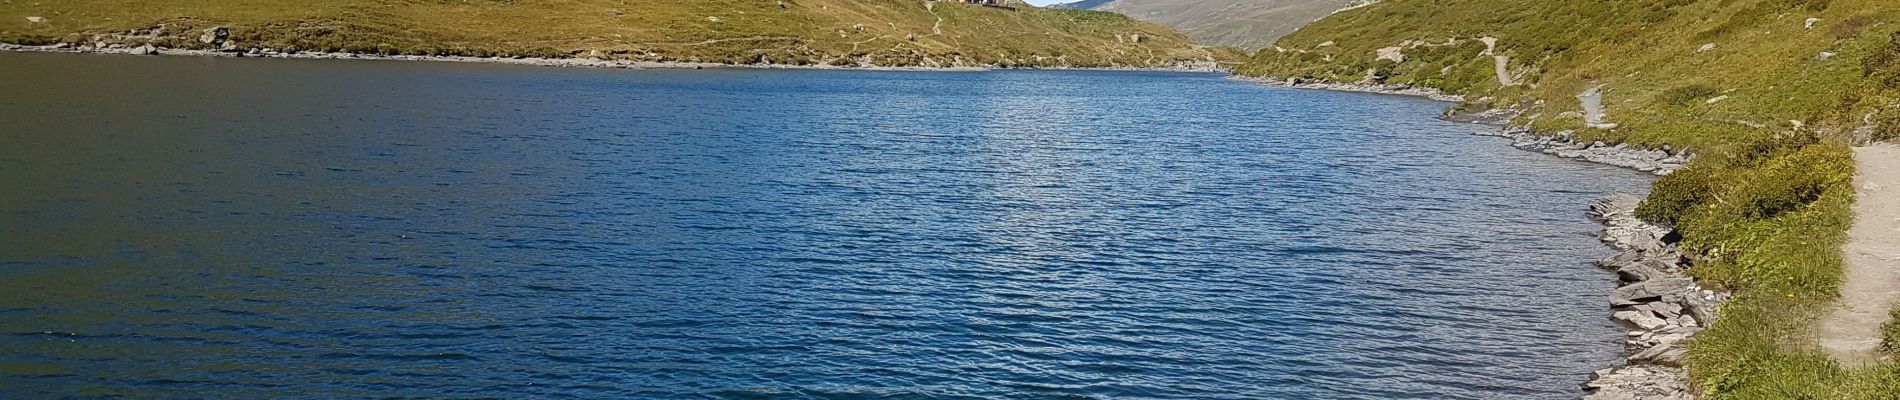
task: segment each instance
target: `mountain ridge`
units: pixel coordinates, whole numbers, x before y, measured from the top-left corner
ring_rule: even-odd
[[[493,57],[599,58],[619,61],[741,64],[918,66],[923,67],[1159,67],[1234,58],[1231,52],[1199,46],[1171,28],[1104,12],[1036,8],[1019,3],[1003,8],[954,3],[899,0],[562,0],[519,2],[510,0],[381,2],[365,0],[249,0],[237,1],[185,0],[126,5],[112,0],[71,0],[62,2],[0,2],[0,42],[21,45],[119,45],[211,50],[223,46],[369,54]],[[214,42],[199,39],[213,28],[223,28],[227,35]]]

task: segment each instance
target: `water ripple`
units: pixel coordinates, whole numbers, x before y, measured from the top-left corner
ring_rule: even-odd
[[[1642,174],[1522,153],[1431,117],[1444,105],[1409,98],[1273,89],[1197,74],[1081,72],[905,73],[761,71],[587,71],[496,66],[0,54],[0,119],[14,125],[0,142],[0,186],[0,261],[0,302],[0,397],[268,397],[847,398],[1568,399],[1589,371],[1614,359],[1620,334],[1600,310],[1610,282],[1583,262],[1601,255],[1580,207],[1600,193],[1642,187]]]

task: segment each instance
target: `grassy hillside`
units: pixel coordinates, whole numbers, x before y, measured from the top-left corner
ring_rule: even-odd
[[[1438,88],[1468,94],[1474,101],[1462,108],[1517,107],[1526,111],[1519,120],[1547,133],[1574,129],[1584,138],[1693,149],[1698,156],[1690,166],[1658,181],[1639,213],[1646,219],[1675,226],[1684,237],[1682,246],[1695,254],[1693,273],[1707,284],[1730,287],[1738,297],[1721,309],[1721,319],[1692,343],[1688,367],[1697,385],[1712,399],[1900,399],[1900,364],[1851,371],[1840,368],[1817,350],[1808,330],[1837,299],[1841,273],[1841,251],[1853,201],[1851,143],[1900,137],[1900,2],[1879,0],[1389,0],[1327,18],[1283,39],[1279,45],[1291,51],[1262,51],[1238,71],[1243,74],[1356,82],[1368,79]],[[1587,128],[1580,116],[1579,92],[1601,85],[1610,129]],[[1505,80],[1497,77],[1497,56],[1506,57]],[[1496,37],[1496,49],[1488,54],[1482,37]],[[1900,329],[1889,327],[1889,338],[1900,339]]]
[[[1236,47],[1251,50],[1270,47],[1276,40],[1307,24],[1349,5],[1356,4],[1361,0],[1108,0],[1088,5],[1087,9],[1121,13],[1146,21],[1155,22],[1175,28],[1201,43]]]
[[[1220,56],[1221,52],[1200,49],[1184,36],[1165,27],[1109,13],[1019,7],[1017,11],[949,3],[928,4],[915,0],[464,0],[167,0],[131,2],[118,0],[63,0],[0,2],[0,41],[19,44],[90,43],[97,39],[184,48],[209,47],[195,40],[204,28],[228,25],[232,41],[243,47],[400,54],[495,56],[587,56],[628,60],[851,65],[863,62],[895,66],[1001,65],[1006,66],[1148,66]]]

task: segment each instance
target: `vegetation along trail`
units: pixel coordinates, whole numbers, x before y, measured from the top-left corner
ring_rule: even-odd
[[[1828,354],[1845,366],[1858,367],[1873,365],[1880,361],[1881,327],[1890,319],[1889,310],[1900,297],[1900,147],[1889,143],[1855,148],[1857,174],[1855,181],[1859,197],[1853,208],[1856,218],[1844,248],[1845,270],[1841,296],[1841,306],[1820,322],[1819,341]]]

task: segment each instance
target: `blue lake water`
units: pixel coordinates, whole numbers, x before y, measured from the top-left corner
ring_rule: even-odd
[[[1612,278],[1587,262],[1606,253],[1582,211],[1593,197],[1646,186],[1644,174],[1513,150],[1499,139],[1470,136],[1479,127],[1434,120],[1445,104],[1412,98],[1269,88],[1206,74],[1103,72],[622,71],[402,62],[301,61],[23,54],[0,58],[0,346],[0,398],[48,397],[839,398],[1570,399],[1590,371],[1616,361],[1621,335],[1605,311]]]

